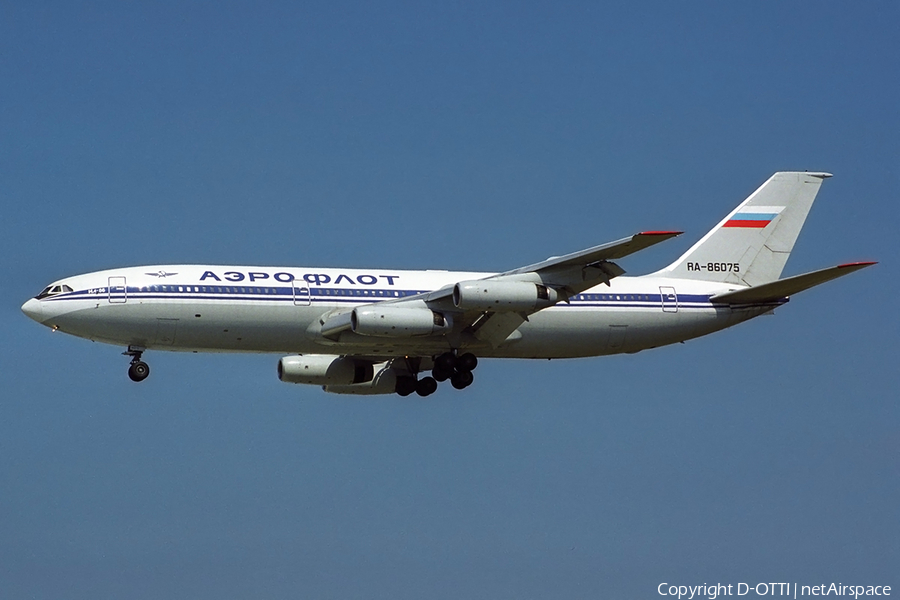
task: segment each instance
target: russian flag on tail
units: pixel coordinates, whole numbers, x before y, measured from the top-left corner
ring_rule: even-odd
[[[769,225],[781,211],[784,207],[745,207],[733,215],[724,223],[722,227],[733,228],[755,228],[762,229]]]

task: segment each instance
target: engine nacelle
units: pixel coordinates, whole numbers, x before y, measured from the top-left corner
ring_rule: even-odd
[[[323,386],[323,390],[330,393],[350,395],[366,395],[393,394],[396,390],[398,372],[391,368],[381,368],[375,375],[371,381],[350,385],[327,385]]]
[[[396,337],[423,336],[446,332],[452,330],[452,321],[444,315],[426,308],[414,308],[374,305],[355,308],[351,314],[351,330],[360,335],[382,337]]]
[[[349,385],[367,382],[372,380],[374,371],[372,363],[351,358],[331,355],[294,355],[283,357],[278,364],[278,377],[282,382],[321,385]]]
[[[452,297],[455,306],[463,310],[498,311],[528,311],[553,305],[560,299],[556,290],[540,284],[518,281],[505,281],[477,280],[457,283],[454,287]]]

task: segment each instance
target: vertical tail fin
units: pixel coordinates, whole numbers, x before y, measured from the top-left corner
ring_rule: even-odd
[[[780,276],[823,180],[832,176],[827,173],[795,172],[777,172],[770,178],[682,256],[657,274],[675,277],[753,286],[777,280]]]

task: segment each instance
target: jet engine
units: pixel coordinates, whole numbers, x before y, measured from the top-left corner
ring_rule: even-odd
[[[321,385],[349,385],[367,382],[373,379],[374,370],[372,363],[351,358],[331,355],[314,355],[295,355],[283,357],[278,364],[278,377],[282,382]]]
[[[553,305],[561,299],[556,290],[540,284],[518,281],[505,281],[477,280],[457,283],[454,287],[452,297],[455,306],[463,310],[498,311],[528,311]]]
[[[398,374],[396,370],[392,368],[383,368],[376,372],[374,376],[370,381],[351,385],[339,385],[329,384],[323,386],[323,390],[330,393],[350,395],[367,395],[390,394],[395,393],[397,386]]]
[[[360,335],[382,337],[401,337],[429,335],[446,332],[452,329],[452,322],[447,316],[426,308],[414,308],[374,305],[355,308],[351,314],[351,330]]]

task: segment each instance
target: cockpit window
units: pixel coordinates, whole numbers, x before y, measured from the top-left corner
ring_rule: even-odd
[[[73,290],[70,286],[63,284],[65,285],[56,285],[48,286],[37,295],[35,299],[42,299],[51,296],[66,292],[72,292]]]

